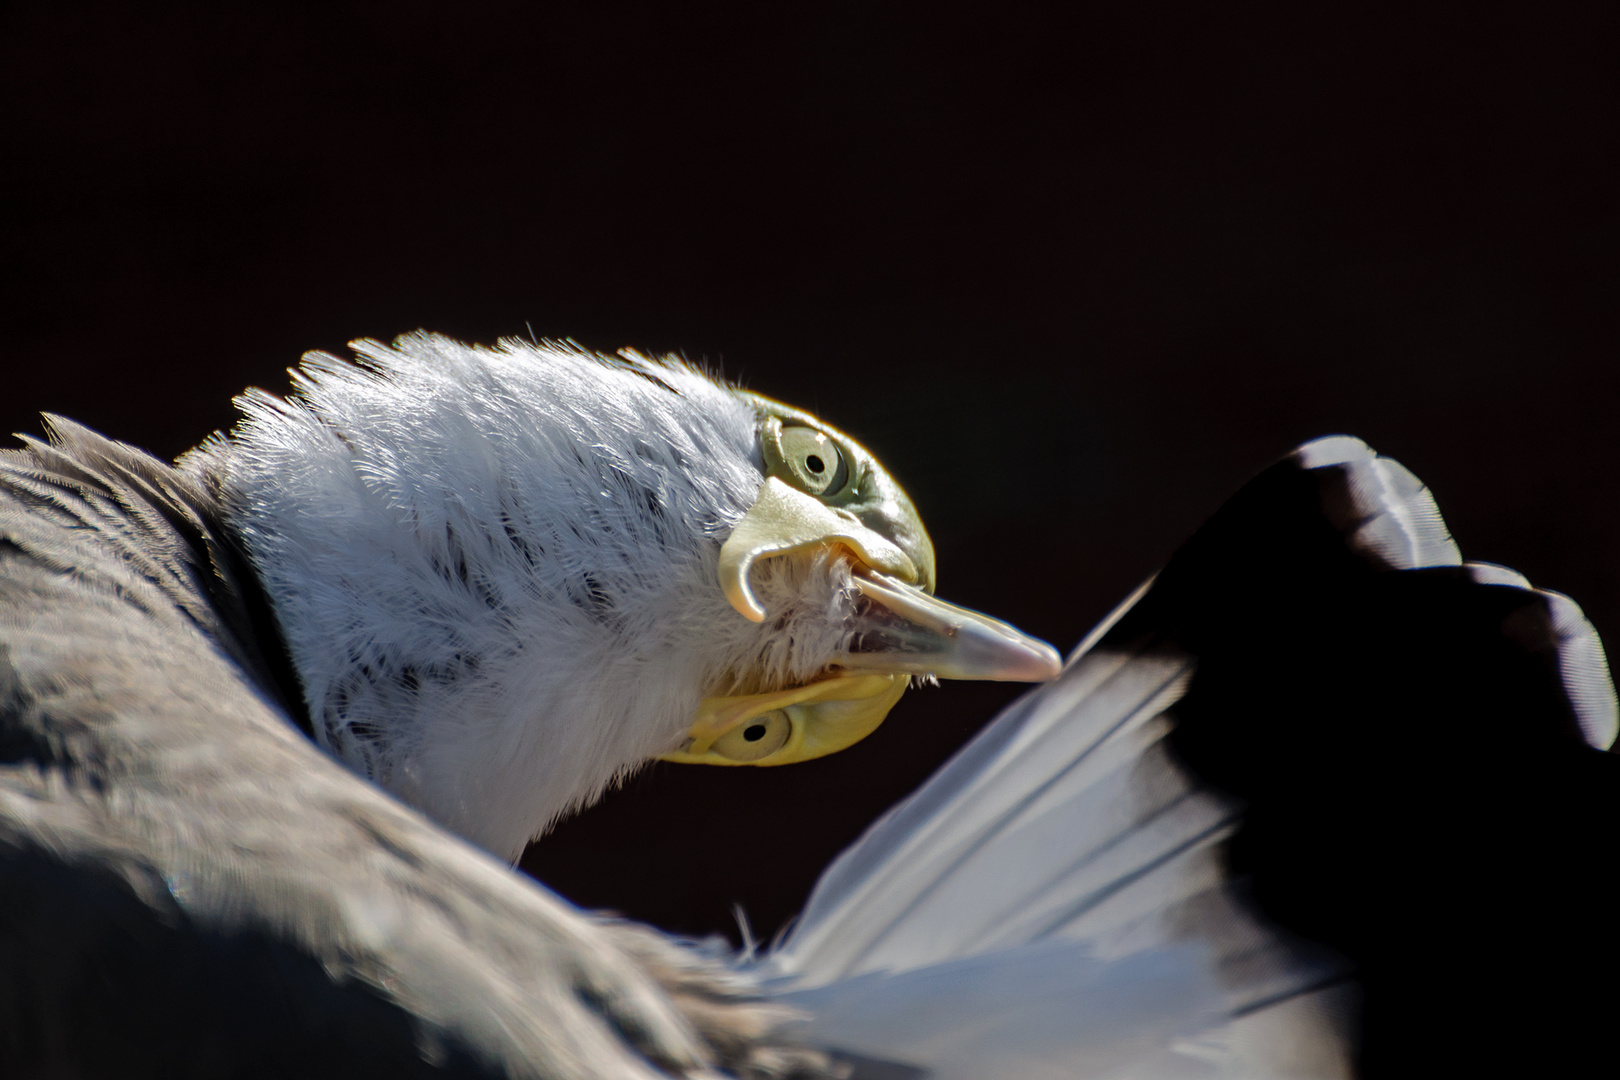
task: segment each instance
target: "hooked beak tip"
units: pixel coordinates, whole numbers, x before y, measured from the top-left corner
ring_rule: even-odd
[[[847,670],[901,672],[952,679],[1033,682],[1050,681],[1062,671],[1061,657],[1055,648],[996,619],[950,603],[876,573],[864,573],[856,577],[856,586],[866,603],[854,619],[859,647],[843,654],[838,662]]]
[[[1056,678],[1062,671],[1062,657],[1052,645],[1038,639],[1024,637],[1024,655],[1003,669],[1006,673],[999,676],[1003,681],[1045,682]]]

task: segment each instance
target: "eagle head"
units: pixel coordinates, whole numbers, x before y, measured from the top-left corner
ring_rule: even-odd
[[[486,349],[419,332],[392,343],[354,342],[357,361],[310,353],[293,373],[295,392],[285,399],[252,390],[237,400],[245,416],[229,436],[211,439],[182,462],[223,492],[228,525],[259,573],[298,676],[317,741],[337,757],[472,841],[510,859],[552,823],[650,760],[761,766],[803,761],[844,748],[874,730],[914,678],[1050,679],[1059,669],[1057,652],[1002,623],[936,598],[934,550],[915,507],[896,481],[856,440],[808,413],[716,380],[687,362],[626,351],[611,358],[565,343],[504,342]]]

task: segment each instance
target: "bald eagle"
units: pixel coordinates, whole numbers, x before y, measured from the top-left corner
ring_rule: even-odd
[[[289,399],[248,392],[240,424],[170,466],[64,420],[0,460],[0,1054],[15,1076],[385,1075],[874,1077],[1340,1075],[1387,1048],[1388,1019],[1357,1004],[1388,978],[1385,954],[1286,891],[1264,853],[1316,834],[1285,863],[1343,867],[1367,775],[1416,807],[1448,751],[1487,772],[1505,763],[1589,815],[1614,789],[1588,749],[1614,740],[1615,703],[1598,637],[1572,603],[1499,568],[1463,565],[1426,490],[1402,468],[1346,437],[1309,444],[1254,481],[1061,665],[1051,647],[936,597],[933,547],[906,493],[858,442],[810,414],[719,382],[679,361],[509,341],[488,350],[423,334],[355,345],[360,362],[308,355]],[[871,733],[915,678],[1056,679],[1013,706],[829,868],[792,933],[773,950],[737,957],[572,907],[508,869],[526,842],[650,760],[767,767],[831,753]],[[1398,728],[1388,726],[1433,709],[1482,712],[1480,726]],[[1244,770],[1277,740],[1297,746],[1293,776]],[[1437,882],[1451,864],[1443,849],[1407,869]]]

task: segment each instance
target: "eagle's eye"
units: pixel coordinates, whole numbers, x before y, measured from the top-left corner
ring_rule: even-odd
[[[784,462],[797,485],[808,494],[815,496],[834,494],[841,490],[847,478],[847,469],[843,455],[835,443],[824,434],[805,426],[783,426],[780,432],[779,443]]]
[[[791,722],[783,711],[775,710],[750,719],[715,740],[710,749],[724,757],[736,761],[754,761],[765,757],[781,748],[787,741],[791,733]]]

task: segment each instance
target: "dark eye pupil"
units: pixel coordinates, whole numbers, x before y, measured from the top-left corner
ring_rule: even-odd
[[[751,742],[757,742],[765,736],[767,730],[765,725],[761,724],[755,724],[746,728],[743,734],[744,740]]]
[[[825,470],[825,464],[822,458],[816,455],[810,455],[806,460],[806,465],[811,472],[819,474]]]

